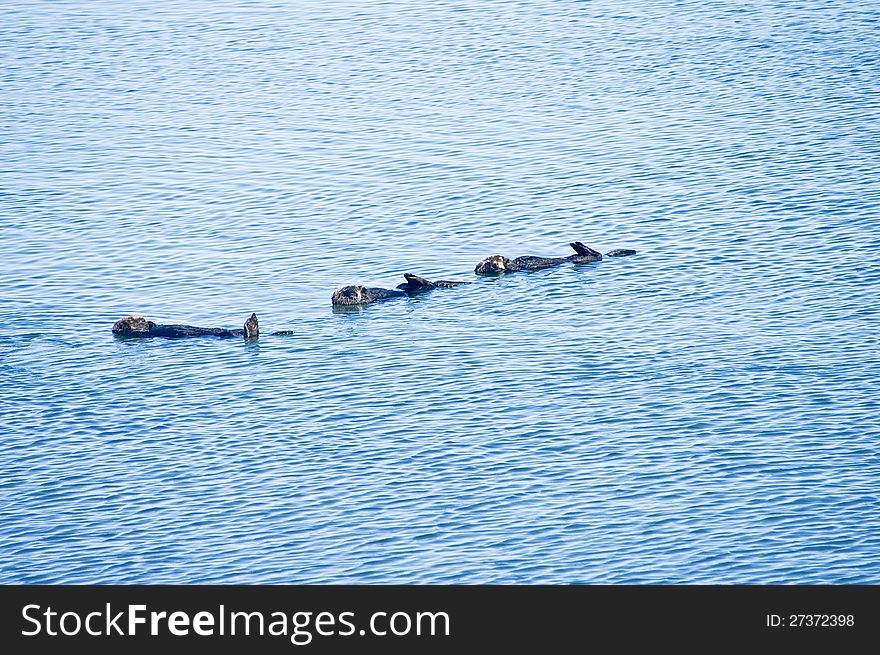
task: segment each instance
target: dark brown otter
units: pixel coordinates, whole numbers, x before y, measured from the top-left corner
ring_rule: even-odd
[[[552,258],[533,256],[522,256],[511,260],[500,255],[495,255],[485,258],[475,266],[475,273],[482,275],[496,275],[521,271],[530,271],[553,267],[570,262],[579,264],[599,261],[603,259],[603,255],[579,242],[574,242],[569,245],[574,249],[576,254],[565,257]],[[618,249],[605,254],[609,257],[618,257],[636,254],[636,250]]]
[[[343,287],[335,291],[331,299],[334,306],[361,306],[370,304],[374,302],[387,299],[414,295],[437,288],[450,288],[471,283],[459,281],[438,280],[433,282],[421,277],[408,273],[404,275],[406,282],[398,285],[396,289],[389,289],[369,287],[358,285],[351,285]]]
[[[117,335],[125,337],[142,338],[154,337],[177,338],[202,336],[231,337],[243,337],[247,339],[259,337],[259,325],[256,315],[252,314],[247,320],[242,329],[208,328],[174,324],[158,324],[148,320],[141,316],[129,316],[119,320],[113,325],[112,332]]]

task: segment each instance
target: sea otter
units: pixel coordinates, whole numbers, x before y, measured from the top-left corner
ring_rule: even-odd
[[[155,337],[175,338],[205,336],[227,337],[243,337],[247,339],[252,339],[259,336],[259,325],[256,315],[252,314],[244,324],[242,329],[209,328],[172,324],[157,324],[140,316],[129,316],[119,320],[112,326],[112,332],[117,335],[125,337],[136,337],[140,338]],[[272,334],[290,334],[290,331],[281,331]]]
[[[390,289],[366,287],[359,285],[351,285],[343,287],[335,291],[332,296],[332,305],[337,306],[361,306],[370,304],[377,301],[393,298],[413,295],[437,288],[450,288],[471,283],[467,282],[440,280],[433,282],[421,277],[408,273],[404,275],[406,282],[398,285],[396,289]]]
[[[512,260],[500,255],[495,255],[485,258],[475,266],[475,273],[482,275],[495,275],[512,272],[537,270],[557,266],[568,262],[579,263],[588,263],[603,260],[603,255],[579,242],[574,242],[569,245],[574,249],[576,254],[566,257],[551,258],[532,256],[522,256]],[[605,257],[621,257],[636,254],[636,250],[618,249],[607,253]]]

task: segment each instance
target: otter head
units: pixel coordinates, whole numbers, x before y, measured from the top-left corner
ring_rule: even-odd
[[[129,316],[119,320],[113,325],[112,332],[115,334],[135,336],[148,334],[156,324],[148,320],[141,316]]]
[[[258,320],[255,313],[251,313],[253,314],[248,318],[243,327],[244,331],[244,336],[248,339],[255,338],[259,336],[259,325]]]
[[[332,304],[337,305],[355,305],[368,304],[371,300],[369,292],[367,288],[359,285],[349,285],[341,288],[335,291],[332,297]]]
[[[500,255],[493,255],[482,260],[475,268],[475,273],[483,275],[490,275],[503,273],[508,270],[510,261],[508,259]]]

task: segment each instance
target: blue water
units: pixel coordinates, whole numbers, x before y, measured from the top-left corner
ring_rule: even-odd
[[[433,0],[429,2],[19,2],[0,6],[0,580],[35,583],[880,583],[880,3],[859,1],[753,2]],[[136,312],[156,321],[236,327],[256,311],[265,330],[294,329],[288,338],[121,341],[109,333],[114,320]],[[636,248],[637,256],[485,280],[472,275],[484,255],[564,255],[575,238],[601,250]],[[396,285],[405,273],[475,281],[474,285],[334,314],[329,295],[342,284]]]

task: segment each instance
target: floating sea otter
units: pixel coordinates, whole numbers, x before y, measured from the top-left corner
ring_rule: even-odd
[[[522,256],[512,260],[500,255],[495,255],[485,258],[475,266],[475,273],[482,275],[494,275],[513,272],[538,270],[556,266],[569,262],[578,263],[588,263],[603,260],[603,255],[579,242],[574,242],[569,245],[575,250],[576,254],[567,257],[549,258],[533,256]],[[621,257],[636,254],[636,250],[618,249],[607,253],[605,257]]]
[[[374,288],[357,285],[351,285],[340,288],[333,293],[332,302],[333,306],[362,306],[378,301],[398,297],[408,296],[439,288],[450,288],[471,283],[467,282],[440,280],[432,282],[421,277],[408,273],[404,275],[406,282],[401,284],[395,289]]]
[[[209,328],[172,324],[157,324],[140,316],[129,316],[119,320],[113,325],[112,332],[120,336],[141,338],[156,337],[176,338],[206,336],[227,337],[243,337],[247,339],[252,339],[259,336],[259,325],[256,315],[252,314],[244,324],[242,329]],[[283,335],[292,334],[292,331],[280,331],[272,334],[276,335]]]

